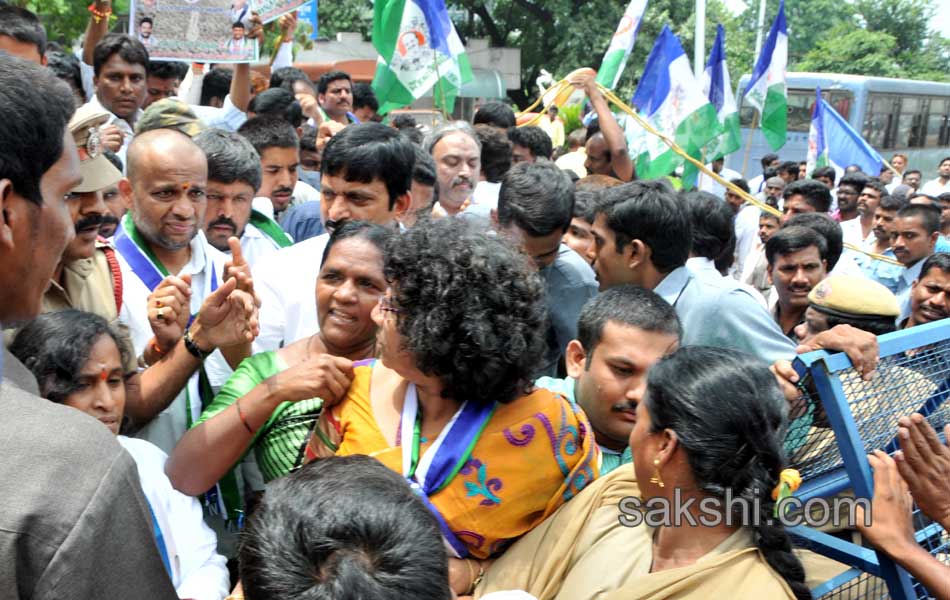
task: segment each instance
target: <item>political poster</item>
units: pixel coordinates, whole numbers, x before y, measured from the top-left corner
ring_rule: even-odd
[[[257,39],[248,38],[250,10],[245,0],[132,0],[129,34],[135,37],[144,44],[152,60],[170,60],[220,63],[257,62],[259,55]]]
[[[252,0],[253,9],[260,17],[263,23],[267,23],[276,19],[283,15],[296,10],[311,1],[309,0]]]

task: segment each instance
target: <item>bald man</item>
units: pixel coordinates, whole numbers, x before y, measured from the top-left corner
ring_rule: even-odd
[[[222,286],[227,257],[208,243],[201,228],[206,208],[207,160],[205,154],[188,136],[172,129],[157,129],[136,136],[128,150],[128,178],[120,180],[119,187],[129,210],[123,218],[114,238],[123,280],[120,320],[129,327],[133,345],[141,366],[148,366],[165,358],[181,341],[194,359],[191,377],[175,398],[135,435],[159,446],[167,454],[200,413],[202,401],[197,372],[204,359],[217,347],[233,346],[238,339],[208,336],[209,329],[201,326],[204,315],[189,323],[191,315],[198,313],[204,301]],[[240,321],[240,315],[229,315],[236,320]]]

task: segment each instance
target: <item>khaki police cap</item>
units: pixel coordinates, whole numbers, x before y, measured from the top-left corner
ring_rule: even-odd
[[[98,191],[116,184],[124,175],[106,158],[99,134],[99,127],[108,121],[110,114],[102,109],[87,104],[78,109],[69,123],[69,128],[77,147],[80,159],[80,170],[83,181],[71,191],[81,193]]]
[[[808,300],[816,310],[844,317],[850,316],[861,317],[897,317],[900,312],[899,304],[894,294],[880,283],[863,277],[836,275],[827,278],[814,287],[808,295]]]

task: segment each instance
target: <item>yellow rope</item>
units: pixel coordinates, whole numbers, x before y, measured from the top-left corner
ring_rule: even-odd
[[[677,154],[695,166],[702,172],[731,191],[762,210],[781,218],[783,213],[776,208],[765,203],[726,180],[710,169],[703,163],[682,150],[675,141],[657,130],[634,110],[621,100],[610,90],[599,84],[598,86],[605,98],[631,117],[648,132],[658,137]],[[900,262],[889,257],[866,251],[852,244],[845,243],[844,247],[866,255],[876,260],[892,264],[903,266]]]
[[[523,115],[531,112],[542,103],[545,95],[550,94],[554,99],[566,88],[572,85],[566,80],[562,80],[558,82],[544,94],[540,95],[536,101],[526,109],[519,114]],[[552,102],[544,106],[544,110],[540,112],[528,122],[520,125],[518,127],[535,126],[553,103]]]

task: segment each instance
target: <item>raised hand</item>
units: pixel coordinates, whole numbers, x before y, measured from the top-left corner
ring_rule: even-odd
[[[318,151],[322,152],[328,140],[344,129],[345,125],[329,119],[321,123],[318,130],[316,145]]]
[[[158,345],[165,352],[171,349],[182,336],[190,318],[191,284],[191,275],[184,275],[180,277],[167,275],[147,298],[147,313],[150,325]]]
[[[240,241],[237,237],[232,236],[228,240],[229,247],[231,252],[231,260],[225,264],[224,275],[225,280],[232,278],[237,278],[237,289],[245,293],[254,298],[256,306],[260,307],[260,301],[254,290],[253,281],[250,265],[243,256],[243,252]]]
[[[908,417],[901,417],[898,422],[898,440],[902,451],[894,456],[898,471],[907,484],[914,499],[923,513],[946,528],[950,527],[950,447],[941,443],[936,432],[922,415],[915,413]],[[944,429],[950,445],[950,424]]]
[[[275,375],[267,380],[268,388],[279,390],[283,400],[293,402],[318,397],[324,401],[324,408],[334,405],[344,398],[352,381],[353,373],[353,363],[348,359],[327,354],[316,354],[282,372]]]
[[[196,344],[203,350],[209,351],[214,348],[223,348],[253,341],[259,333],[259,327],[257,307],[253,297],[237,288],[238,282],[234,276],[225,281],[223,285],[205,299],[197,317],[191,327],[191,334]]]

